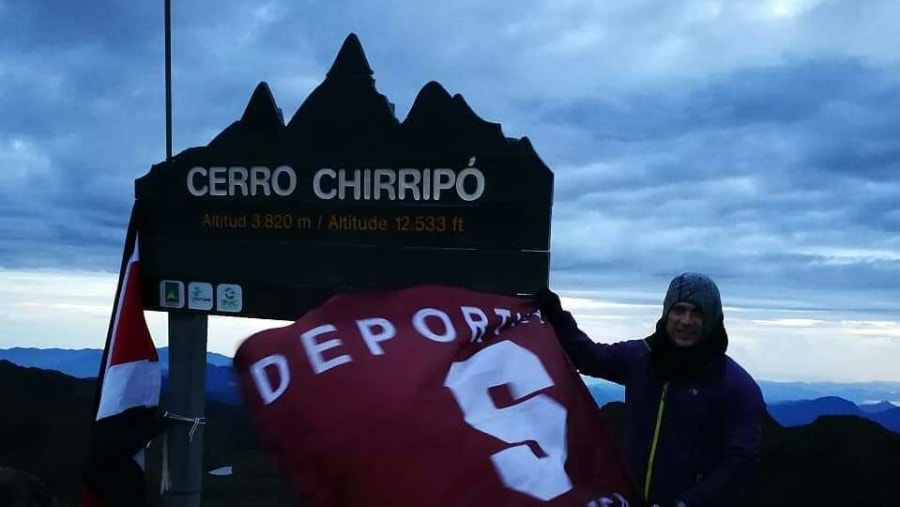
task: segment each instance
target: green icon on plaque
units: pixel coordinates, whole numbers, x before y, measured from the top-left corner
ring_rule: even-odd
[[[164,292],[165,296],[165,303],[172,305],[178,305],[180,302],[180,285],[176,282],[165,282]]]

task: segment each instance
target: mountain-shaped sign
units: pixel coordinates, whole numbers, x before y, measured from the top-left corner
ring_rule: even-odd
[[[404,121],[399,121],[389,100],[376,89],[372,70],[357,36],[349,34],[323,82],[311,92],[287,123],[267,83],[257,85],[241,118],[227,127],[206,146],[192,147],[155,166],[136,182],[139,236],[148,308],[170,311],[197,311],[157,303],[160,284],[167,280],[237,285],[242,288],[239,315],[292,320],[335,292],[359,289],[397,288],[426,284],[441,284],[506,294],[529,293],[547,285],[553,176],[526,138],[506,138],[499,124],[482,120],[459,94],[452,95],[435,81],[423,86]],[[216,306],[207,313],[236,314]]]

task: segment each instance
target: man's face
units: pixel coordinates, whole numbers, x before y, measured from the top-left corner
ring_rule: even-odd
[[[692,303],[680,302],[674,305],[667,316],[666,330],[669,336],[676,345],[680,347],[689,347],[698,343],[702,337],[703,321],[703,317],[701,309]]]

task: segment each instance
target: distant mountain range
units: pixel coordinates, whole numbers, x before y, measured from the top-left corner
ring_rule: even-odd
[[[873,404],[865,404],[859,407],[863,412],[869,414],[873,414],[896,408],[898,406],[893,403],[887,402],[881,402]]]
[[[0,349],[0,360],[6,360],[16,365],[58,371],[75,378],[88,379],[97,377],[102,356],[102,349],[82,349],[76,350],[60,349],[12,348],[10,349]],[[206,391],[209,398],[223,403],[236,404],[240,403],[232,368],[232,358],[217,353],[207,352]],[[158,349],[163,376],[163,390],[168,386],[169,356],[167,346]]]
[[[59,371],[77,378],[96,378],[98,373],[103,351],[99,349],[70,349],[52,348],[48,349],[15,347],[8,349],[0,349],[0,360],[6,360],[18,365]],[[207,352],[207,363],[216,366],[232,366],[232,358],[221,354]],[[163,371],[168,370],[169,366],[168,346],[157,349]]]
[[[832,415],[853,415],[875,422],[887,429],[900,433],[900,407],[890,402],[900,400],[900,383],[885,382],[843,383],[823,382],[819,383],[759,381],[760,385],[772,416],[780,425],[787,427],[809,424],[821,416]],[[12,348],[0,350],[0,360],[7,360],[17,365],[58,371],[77,378],[88,379],[96,377],[103,351],[99,349],[67,350],[63,349]],[[212,352],[207,354],[206,385],[207,396],[216,401],[233,405],[241,404],[232,367],[232,358]],[[592,395],[600,406],[613,402],[624,402],[624,392],[621,386],[601,380],[586,378],[586,383]],[[158,352],[163,372],[163,389],[167,387],[169,366],[168,347],[162,347]]]
[[[803,400],[810,400],[827,397],[838,397],[849,401],[860,407],[865,411],[878,411],[879,404],[892,403],[900,406],[900,382],[868,382],[848,383],[826,382],[779,382],[760,380],[759,384],[765,400],[768,405]],[[596,399],[605,403],[612,401],[624,401],[624,391],[621,386],[601,380],[590,378],[585,378],[586,383]]]
[[[900,433],[900,407],[888,401],[876,403],[856,403],[838,396],[823,396],[808,400],[772,401],[771,397],[767,397],[768,412],[781,426],[790,427],[810,424],[824,416],[837,416],[850,415],[876,422],[886,429]],[[598,382],[588,381],[588,388],[597,403],[601,406],[611,402],[621,402],[624,398],[621,387],[607,382]],[[835,391],[844,393],[863,392],[874,395],[881,395],[891,399],[898,399],[894,396],[892,383],[873,383],[873,386],[865,387],[843,384],[824,384],[832,386]],[[810,384],[801,384],[797,392],[802,394],[820,392],[815,388],[809,388]],[[787,392],[786,386],[778,384],[779,394]],[[767,382],[760,382],[765,395]],[[880,385],[877,389],[875,384]]]
[[[900,408],[890,403],[882,403],[860,407],[850,401],[837,397],[824,397],[811,400],[806,400],[769,404],[768,409],[773,418],[783,426],[788,427],[810,424],[822,416],[843,415],[852,415],[873,421],[894,432],[900,433]]]

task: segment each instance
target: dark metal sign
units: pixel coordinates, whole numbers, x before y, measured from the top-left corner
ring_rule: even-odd
[[[459,95],[452,96],[434,81],[423,87],[404,121],[395,118],[393,105],[375,89],[372,72],[356,36],[348,36],[325,80],[314,90],[286,125],[266,83],[258,85],[243,115],[206,146],[187,149],[135,181],[140,243],[148,309],[294,320],[332,294],[348,290],[394,288],[425,284],[443,284],[505,294],[528,293],[547,285],[553,176],[526,139],[505,138],[499,125],[481,120]]]

